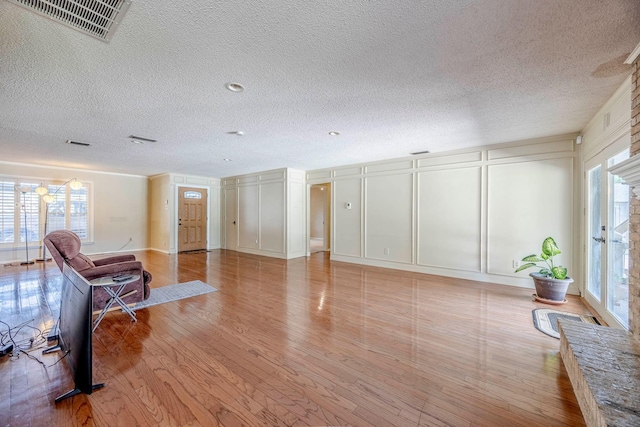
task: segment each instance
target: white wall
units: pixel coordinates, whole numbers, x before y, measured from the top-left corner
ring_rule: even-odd
[[[579,192],[573,191],[576,186],[575,169],[578,157],[573,134],[560,136],[422,156],[312,171],[307,173],[308,185],[332,181],[333,207],[333,243],[331,258],[337,260],[533,288],[527,273],[514,274],[513,261],[540,250],[543,238],[554,236],[563,251],[560,261],[580,284],[580,270],[574,268],[579,228],[575,216],[579,203]],[[577,293],[578,285],[571,287],[570,292]]]
[[[170,175],[166,174],[164,175],[156,176],[149,178],[149,247],[162,252],[169,253],[169,249],[171,241],[171,228],[170,223],[171,219],[172,205],[170,204],[173,199],[170,183],[171,179]]]
[[[221,209],[225,218],[222,222],[223,226],[222,234],[226,236],[225,249],[281,258],[291,258],[304,255],[306,248],[306,224],[305,219],[306,205],[304,173],[290,169],[277,170],[222,179],[223,192],[228,196],[233,193],[236,197],[225,197],[222,201],[223,205]],[[232,224],[233,219],[227,221],[226,216],[235,213],[236,224]],[[231,206],[226,205],[228,200],[237,205],[237,211]],[[232,246],[235,239],[237,246]]]
[[[417,264],[428,267],[439,267],[477,272],[481,272],[482,202],[482,166],[426,171],[417,173],[418,186],[417,209],[418,220],[417,227]],[[451,242],[445,246],[441,242]]]
[[[310,235],[311,238],[323,238],[324,206],[325,191],[321,190],[321,187],[310,187],[310,194]]]
[[[63,168],[45,167],[35,165],[0,162],[0,176],[26,178],[33,181],[54,181],[63,182],[74,177],[81,181],[90,183],[92,187],[92,199],[94,232],[91,243],[83,243],[82,252],[88,254],[108,253],[120,250],[125,251],[146,249],[148,245],[147,207],[148,203],[148,178],[142,176],[106,173]],[[0,248],[0,262],[24,261],[25,257],[24,245]],[[33,242],[29,248],[30,259],[40,254],[41,242]]]
[[[332,256],[340,256],[358,258],[362,256],[363,252],[362,248],[363,242],[363,224],[362,185],[363,179],[359,177],[354,178],[344,178],[333,182],[332,195],[333,193],[332,208]]]
[[[606,103],[594,116],[585,127],[582,132],[582,142],[583,160],[587,161],[606,148],[622,138],[627,138],[630,132],[631,110],[631,76],[629,76]]]

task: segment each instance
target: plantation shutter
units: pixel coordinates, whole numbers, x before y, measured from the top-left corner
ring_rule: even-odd
[[[13,243],[14,241],[15,214],[17,203],[15,198],[16,192],[14,186],[15,186],[15,182],[0,181],[0,242],[5,243]]]
[[[52,202],[47,204],[47,233],[62,229],[66,229],[66,195],[65,186],[55,185],[48,185],[49,194],[55,198]]]
[[[88,189],[86,185],[77,190],[70,189],[70,198],[69,221],[70,219],[69,229],[76,233],[81,239],[86,239],[88,235]]]

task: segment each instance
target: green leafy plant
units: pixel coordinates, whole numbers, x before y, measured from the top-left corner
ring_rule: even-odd
[[[534,267],[540,268],[539,274],[556,279],[561,280],[567,278],[567,269],[564,267],[559,265],[555,265],[553,258],[561,253],[555,241],[552,237],[547,237],[542,244],[542,253],[539,255],[533,254],[525,257],[521,260],[527,263],[515,270],[516,273],[529,268]],[[543,262],[546,264],[542,266],[538,265],[539,262]]]

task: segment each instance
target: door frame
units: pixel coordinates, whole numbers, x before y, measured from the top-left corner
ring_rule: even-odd
[[[324,218],[323,231],[323,251],[332,251],[332,245],[331,232],[333,220],[332,209],[332,192],[333,194],[332,182],[329,181],[325,182],[311,184],[307,184],[306,205],[306,256],[310,256],[311,222],[311,211],[310,206],[311,202],[311,187],[325,187],[325,195],[323,201],[323,214]]]
[[[210,250],[211,238],[210,239],[211,227],[211,222],[212,218],[210,213],[211,205],[211,199],[210,201],[211,191],[210,186],[193,184],[176,184],[174,193],[173,220],[171,225],[173,229],[172,233],[175,244],[175,249],[176,253],[179,253],[179,217],[180,211],[179,200],[180,188],[197,188],[206,190],[207,194],[206,215],[207,215],[206,224],[207,228],[206,237],[206,250]]]
[[[606,268],[601,268],[601,290],[600,301],[595,300],[588,291],[589,269],[588,256],[589,244],[592,237],[589,228],[589,189],[588,178],[589,170],[601,164],[602,170],[602,180],[606,182],[606,186],[608,190],[609,183],[608,160],[626,149],[630,149],[628,134],[624,135],[628,137],[619,138],[587,159],[583,159],[582,165],[583,173],[583,217],[581,246],[583,255],[582,271],[584,280],[581,285],[581,293],[586,302],[596,311],[609,326],[626,329],[624,325],[619,322],[616,317],[609,313],[607,305],[608,297],[608,272]],[[603,223],[606,222],[607,228],[609,220],[608,213],[609,196],[607,190],[607,194],[603,194],[601,210],[603,217]],[[601,253],[601,260],[606,260],[605,266],[608,266],[608,244],[604,244]],[[608,241],[608,227],[606,232]],[[604,182],[600,185],[605,186]]]

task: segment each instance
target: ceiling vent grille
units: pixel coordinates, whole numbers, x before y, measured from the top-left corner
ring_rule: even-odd
[[[77,30],[106,42],[110,40],[131,3],[129,0],[8,0],[11,2],[26,8],[34,12],[52,19]]]

